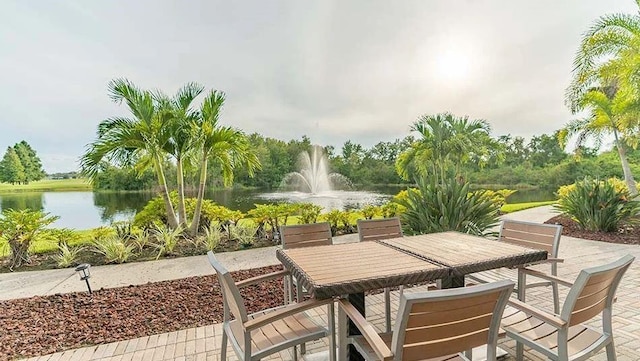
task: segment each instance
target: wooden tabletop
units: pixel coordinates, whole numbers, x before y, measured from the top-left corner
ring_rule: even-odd
[[[429,261],[449,267],[454,275],[461,276],[466,274],[504,267],[515,267],[542,261],[548,258],[547,251],[537,249],[533,249],[491,240],[477,236],[455,232],[444,232],[383,240],[379,242]]]
[[[413,283],[433,281],[449,275],[450,270],[447,266],[442,266],[391,247],[374,242],[352,243],[282,250],[277,249],[277,257],[283,264],[315,298],[320,299]]]

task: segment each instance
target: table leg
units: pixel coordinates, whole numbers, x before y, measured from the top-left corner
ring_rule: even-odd
[[[364,293],[357,293],[355,294],[349,294],[347,298],[350,303],[365,317],[365,297]],[[352,361],[359,361],[364,359],[359,353],[353,345],[348,345],[347,352],[347,360]],[[347,335],[360,335],[361,333],[355,325],[351,320],[348,320]]]
[[[452,275],[444,277],[438,281],[438,285],[440,289],[457,288],[464,287],[465,285],[465,279],[464,275],[460,276]]]

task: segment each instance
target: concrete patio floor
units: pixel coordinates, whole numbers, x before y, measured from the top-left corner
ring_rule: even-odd
[[[221,324],[188,329],[106,344],[87,347],[32,358],[29,360],[50,361],[74,361],[97,360],[121,361],[134,360],[220,360]],[[94,288],[111,287],[214,273],[205,258],[199,257],[113,266],[95,267],[92,280]],[[617,293],[618,299],[614,307],[614,334],[618,361],[640,361],[640,261],[635,261],[623,279]],[[566,261],[559,266],[559,275],[564,278],[574,279],[582,268],[605,263],[629,253],[640,259],[640,246],[611,244],[562,236],[560,255]],[[3,291],[2,298],[7,299],[64,292],[85,291],[84,285],[74,279],[75,275],[61,273],[68,270],[45,271],[43,277],[49,281],[32,283],[39,276],[21,278],[15,276],[20,274],[0,275],[0,287]],[[274,256],[273,247],[255,250],[219,254],[221,261],[231,269],[251,268],[278,263]],[[384,322],[384,306],[382,294],[367,296],[367,317],[378,329],[382,329]],[[541,222],[553,216],[550,206],[514,213],[504,218]],[[547,310],[552,310],[550,288],[537,288],[527,291],[527,302]],[[328,340],[324,339],[307,345],[308,353],[305,357],[308,361],[323,360],[327,359]],[[512,340],[503,339],[499,345],[511,354],[506,359],[513,359],[515,344]],[[320,322],[326,324],[326,308],[313,310],[313,316]],[[293,358],[289,350],[268,358],[272,360],[289,360]],[[525,360],[545,360],[540,354],[525,352]],[[352,235],[338,238],[340,242],[351,242],[358,238]],[[393,310],[397,310],[398,292],[392,292]],[[593,360],[607,360],[603,349]],[[230,360],[237,360],[230,347],[227,354]],[[561,288],[561,297],[567,292]],[[11,293],[6,297],[5,288]],[[599,326],[599,322],[595,322],[593,326]]]

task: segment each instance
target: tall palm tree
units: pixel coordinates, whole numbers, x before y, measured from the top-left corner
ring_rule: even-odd
[[[566,144],[568,138],[577,134],[577,146],[582,146],[587,139],[594,139],[598,146],[602,141],[603,136],[613,135],[623,170],[624,178],[631,195],[637,195],[638,191],[629,163],[626,153],[627,144],[622,138],[629,129],[629,120],[634,121],[639,116],[637,102],[633,100],[629,100],[632,96],[624,92],[610,87],[606,88],[595,88],[586,92],[581,100],[580,107],[589,111],[588,117],[572,121],[559,131],[558,137],[562,146]]]
[[[573,78],[566,92],[566,104],[575,113],[585,110],[593,111],[587,119],[573,121],[565,127],[564,135],[571,134],[583,134],[579,141],[588,135],[603,134],[602,130],[613,134],[623,168],[627,185],[633,195],[637,195],[636,187],[626,156],[626,147],[637,145],[637,131],[640,125],[640,119],[636,110],[640,101],[640,14],[608,14],[601,17],[584,33],[580,46],[574,60]],[[618,99],[618,94],[625,95]],[[637,3],[640,8],[640,0]]]
[[[200,109],[200,116],[196,122],[196,131],[195,135],[198,140],[200,155],[200,177],[196,205],[189,232],[194,236],[198,231],[207,175],[207,167],[210,160],[221,167],[224,184],[229,186],[233,180],[233,172],[236,167],[242,166],[246,167],[249,175],[253,176],[254,171],[261,167],[257,156],[251,147],[247,137],[239,130],[229,127],[221,127],[218,122],[221,110],[225,100],[225,93],[215,90],[210,92],[204,100]]]
[[[412,176],[423,174],[431,174],[443,181],[449,176],[460,176],[461,166],[473,159],[480,159],[489,154],[490,142],[490,126],[485,120],[471,120],[467,117],[457,117],[449,113],[443,113],[434,115],[424,115],[412,125],[411,130],[419,133],[420,138],[406,151],[400,154],[396,162],[396,170],[401,177],[408,179]]]
[[[117,103],[125,103],[133,117],[112,117],[101,122],[98,127],[97,140],[89,144],[87,150],[81,158],[81,168],[85,174],[94,179],[100,170],[102,161],[107,160],[120,164],[132,164],[136,162],[141,167],[152,167],[156,174],[161,194],[164,200],[169,225],[175,229],[178,225],[176,216],[170,200],[162,165],[165,154],[163,150],[170,138],[170,133],[168,128],[164,126],[171,118],[171,114],[163,110],[154,99],[152,93],[139,88],[126,79],[115,79],[109,83],[109,97]]]
[[[166,126],[170,136],[169,140],[165,144],[164,150],[174,158],[176,162],[176,173],[178,196],[178,217],[179,225],[183,228],[187,228],[184,186],[184,175],[185,161],[189,164],[195,153],[197,139],[194,134],[196,122],[199,115],[198,111],[191,106],[195,100],[205,89],[202,85],[195,83],[188,83],[179,89],[172,99],[160,92],[156,92],[155,96],[161,107],[171,114],[170,120]]]

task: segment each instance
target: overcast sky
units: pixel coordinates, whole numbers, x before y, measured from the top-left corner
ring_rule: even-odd
[[[144,88],[159,88],[170,94],[189,80],[227,92],[227,102],[222,117],[223,123],[283,140],[309,136],[314,143],[339,147],[349,138],[368,147],[380,141],[389,141],[409,135],[409,126],[421,115],[447,111],[489,121],[495,136],[509,133],[526,137],[555,131],[573,117],[563,104],[563,95],[570,78],[572,60],[582,34],[600,14],[637,11],[633,0],[405,1],[183,1],[87,1],[0,0],[0,152],[24,138],[38,151],[47,172],[74,171],[86,144],[94,140],[97,123],[110,116],[127,114],[125,109],[107,98],[107,83],[115,77],[126,77]]]

